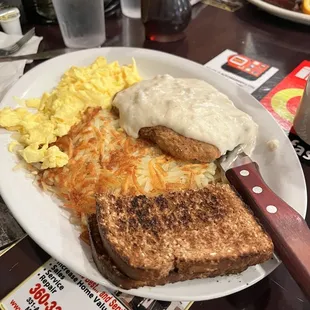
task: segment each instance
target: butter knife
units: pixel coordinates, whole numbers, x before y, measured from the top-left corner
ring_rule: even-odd
[[[0,57],[0,63],[3,62],[7,62],[21,60],[42,60],[51,58],[64,54],[72,52],[82,50],[80,49],[76,49],[65,48],[61,49],[58,49],[47,51],[37,53],[33,54],[24,55],[14,56],[10,56]]]
[[[310,300],[310,230],[305,220],[291,207],[273,192],[264,181],[259,171],[258,165],[250,159],[250,157],[243,153],[239,146],[229,154],[220,159],[219,164],[225,172],[226,177],[230,183],[240,195],[248,206],[250,207],[263,226],[269,234],[274,244],[276,253],[282,261],[294,279],[303,291],[306,297]]]

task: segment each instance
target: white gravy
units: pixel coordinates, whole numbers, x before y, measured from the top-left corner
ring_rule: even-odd
[[[216,89],[204,81],[195,79],[188,79],[174,78],[169,75],[160,75],[152,79],[139,82],[117,94],[112,104],[118,108],[120,116],[120,124],[127,134],[137,139],[139,130],[144,127],[148,127],[160,125],[165,126],[184,136],[214,145],[219,149],[222,155],[232,150],[238,145],[242,145],[245,152],[250,155],[255,146],[258,128],[256,124],[249,115],[236,108],[226,95],[222,94]]]

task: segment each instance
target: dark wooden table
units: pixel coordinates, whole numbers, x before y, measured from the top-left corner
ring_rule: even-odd
[[[246,4],[243,8],[236,12],[232,13],[210,6],[199,5],[194,8],[192,21],[186,32],[187,36],[186,40],[178,42],[162,44],[144,41],[143,28],[139,20],[132,20],[124,17],[107,20],[107,41],[103,46],[128,46],[150,48],[174,54],[203,64],[211,59],[226,49],[231,49],[279,68],[279,72],[257,91],[253,95],[259,100],[265,95],[303,60],[310,60],[310,27],[300,25],[285,21],[258,10],[250,4]],[[237,310],[245,309],[252,310],[283,310],[303,310],[310,309],[310,304],[306,299],[283,265],[282,265],[269,276],[257,284],[241,292],[215,300],[195,303],[190,309],[197,310],[210,309]],[[28,237],[27,237],[0,259],[0,299],[15,287],[28,275],[50,257]],[[44,50],[64,47],[59,28],[55,26],[36,26],[36,33],[44,38],[39,49]],[[308,188],[308,198],[310,185],[310,166],[303,165],[305,175]],[[308,225],[310,222],[310,211],[307,215]],[[39,63],[35,61],[27,70]]]

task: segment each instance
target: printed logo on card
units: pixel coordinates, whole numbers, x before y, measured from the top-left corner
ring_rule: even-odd
[[[304,61],[285,78],[262,99],[261,102],[265,107],[273,116],[278,122],[284,130],[288,132],[292,127],[294,118],[302,96],[308,78],[310,74],[310,61]]]

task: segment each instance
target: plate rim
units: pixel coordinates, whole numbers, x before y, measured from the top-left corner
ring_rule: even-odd
[[[3,102],[7,100],[11,100],[12,96],[11,91],[22,81],[26,81],[29,75],[33,73],[57,59],[64,57],[69,54],[71,55],[76,54],[89,53],[90,55],[97,50],[113,50],[118,49],[135,51],[139,51],[143,53],[151,53],[159,55],[160,54],[167,58],[173,58],[183,62],[186,62],[190,65],[211,72],[215,75],[220,75],[205,67],[199,63],[176,55],[150,49],[130,47],[105,47],[101,48],[96,48],[79,51],[76,51],[55,57],[40,64],[30,70],[20,78],[4,96],[0,103],[0,108],[3,107]],[[229,295],[243,290],[249,287],[263,279],[278,267],[282,262],[276,262],[268,271],[264,271],[261,275],[250,281],[234,288],[220,293],[215,293],[196,296],[184,296],[182,301],[194,301],[209,300]],[[109,283],[102,285],[109,289],[117,290],[138,296],[169,301],[179,301],[180,297],[174,296],[170,297],[164,296],[159,293],[155,293],[150,290],[146,292],[139,289],[125,290],[117,287],[107,279],[102,276]],[[307,203],[308,199],[307,194],[307,188],[305,180],[305,176],[299,159],[292,145],[290,143],[290,148],[294,154],[302,174],[303,188],[305,207],[304,214],[301,215],[305,217],[307,210]],[[24,229],[30,237],[41,247],[48,253],[52,252],[51,256],[57,260],[62,261],[62,258],[57,254],[57,250],[51,252],[49,248],[45,246],[44,242],[41,242],[40,238],[28,232],[28,229]],[[251,95],[234,83],[225,78],[228,87],[231,85],[238,88],[242,92]],[[8,193],[2,193],[2,187],[0,181],[0,188],[1,194],[5,203],[9,200]],[[19,217],[13,210],[14,217],[19,218]],[[286,139],[289,139],[286,134],[282,132]],[[255,101],[259,102],[256,98],[252,96]],[[7,205],[11,211],[11,209],[8,203]],[[23,222],[22,219],[17,221]],[[101,55],[105,57],[105,54]],[[269,114],[271,113],[266,110]],[[280,127],[278,123],[276,124]]]
[[[268,3],[262,0],[247,0],[247,1],[265,11],[271,14],[273,14],[281,18],[289,20],[293,22],[301,23],[305,25],[310,25],[310,15],[299,12],[292,11],[275,5],[270,3]]]

